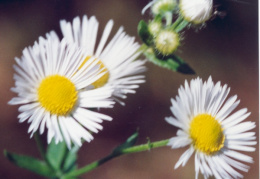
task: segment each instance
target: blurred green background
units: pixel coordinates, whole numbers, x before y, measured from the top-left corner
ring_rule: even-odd
[[[134,95],[128,95],[125,107],[117,105],[112,109],[100,111],[114,117],[112,122],[103,122],[104,130],[97,134],[93,142],[84,144],[79,153],[79,167],[109,154],[112,149],[122,142],[138,128],[140,133],[138,144],[147,143],[147,136],[152,141],[166,139],[176,135],[176,128],[166,123],[164,118],[171,115],[170,108],[170,98],[175,97],[179,86],[184,83],[185,79],[189,80],[198,76],[205,80],[211,75],[215,82],[220,80],[223,84],[227,83],[231,88],[230,96],[237,94],[241,102],[237,109],[247,107],[252,113],[247,120],[256,122],[257,126],[255,130],[257,137],[259,124],[258,45],[258,0],[244,0],[240,2],[228,0],[216,1],[216,6],[224,12],[227,16],[213,18],[203,29],[191,28],[182,33],[183,42],[177,53],[196,71],[196,75],[184,75],[160,68],[148,62],[146,65],[148,69],[145,73],[147,82],[140,87]],[[19,124],[17,118],[17,106],[10,106],[6,103],[15,95],[8,90],[14,85],[13,72],[14,57],[20,57],[24,48],[34,43],[38,38],[51,30],[56,30],[60,35],[59,22],[62,18],[71,21],[76,16],[88,15],[88,17],[95,15],[99,21],[99,37],[107,21],[112,18],[115,23],[113,30],[113,35],[120,26],[124,26],[126,32],[140,41],[137,35],[137,24],[141,19],[148,20],[150,14],[141,15],[141,10],[150,1],[146,0],[74,0],[26,0],[22,1],[14,0],[5,1],[0,0],[0,122],[0,151],[6,149],[13,152],[24,154],[28,154],[39,157],[34,140],[29,138],[27,122]],[[185,149],[172,150],[168,146],[150,151],[128,155],[112,160],[95,170],[82,176],[82,178],[109,179],[147,179],[170,178],[185,179],[194,178],[194,161],[192,157],[184,168],[172,169]],[[3,155],[0,155],[0,179],[16,179],[43,178],[15,166],[5,159]],[[256,179],[259,175],[259,149],[257,144],[256,152],[248,154],[254,157],[255,163],[250,165],[249,173],[242,173],[246,179]],[[45,140],[45,133],[42,138]]]

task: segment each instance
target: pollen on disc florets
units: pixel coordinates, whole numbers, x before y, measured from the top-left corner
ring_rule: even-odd
[[[179,43],[180,39],[178,33],[175,32],[171,30],[165,29],[160,31],[155,38],[155,46],[158,51],[159,52],[163,55],[169,55],[176,51],[178,47],[180,42]]]
[[[208,155],[212,155],[219,151],[224,146],[225,136],[223,132],[223,128],[222,128],[220,123],[212,116],[209,114],[199,114],[193,118],[190,124],[190,128],[189,132],[190,134],[190,138],[192,139],[194,147],[198,150]]]
[[[38,100],[42,107],[46,110],[53,114],[61,116],[67,115],[72,111],[75,106],[77,102],[78,97],[78,93],[74,84],[67,78],[63,76],[59,75],[50,75],[43,79],[40,84],[38,88]]]

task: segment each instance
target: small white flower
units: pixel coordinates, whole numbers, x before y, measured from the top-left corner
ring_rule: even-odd
[[[211,18],[213,14],[213,0],[180,0],[179,5],[180,12],[186,21],[196,24],[201,24],[205,22]]]
[[[139,74],[145,70],[144,62],[146,61],[136,60],[136,59],[141,53],[136,51],[140,48],[139,44],[134,42],[134,37],[130,37],[123,32],[123,28],[121,27],[116,34],[108,44],[104,47],[106,43],[110,33],[113,26],[113,21],[111,20],[107,23],[100,41],[95,51],[95,47],[96,43],[98,28],[98,23],[95,17],[93,16],[88,19],[86,15],[84,15],[81,21],[79,17],[75,17],[72,23],[64,21],[63,19],[60,23],[61,29],[65,39],[67,39],[68,43],[76,43],[79,47],[83,49],[84,53],[88,56],[83,63],[84,63],[90,58],[95,58],[101,61],[99,63],[106,73],[96,84],[93,84],[95,88],[103,86],[112,86],[116,89],[113,94],[114,99],[123,105],[125,104],[120,100],[126,98],[126,93],[135,93],[135,89],[139,87],[139,83],[145,83],[144,76]]]
[[[113,107],[114,102],[110,100],[113,91],[110,86],[91,90],[86,90],[90,85],[104,75],[104,73],[100,73],[98,61],[92,58],[79,69],[84,56],[81,50],[73,44],[68,45],[65,40],[59,41],[54,32],[49,33],[51,34],[47,34],[47,39],[40,37],[39,42],[35,42],[33,46],[24,49],[22,59],[16,58],[16,64],[14,67],[16,73],[14,75],[15,83],[15,87],[10,89],[19,95],[8,102],[12,105],[20,104],[19,111],[19,122],[23,122],[27,120],[30,125],[28,132],[32,136],[38,129],[42,135],[46,127],[48,130],[48,144],[54,138],[56,143],[65,140],[69,149],[72,143],[79,146],[82,146],[81,138],[89,142],[94,138],[89,131],[96,133],[103,128],[100,124],[103,120],[113,120],[109,116],[93,111],[94,108],[108,108]]]
[[[227,85],[221,86],[220,82],[213,84],[211,77],[204,84],[200,78],[191,81],[190,86],[186,80],[185,85],[180,87],[176,99],[172,99],[172,105],[171,110],[174,116],[175,117],[167,117],[166,121],[170,124],[180,128],[177,132],[177,136],[170,139],[168,145],[174,148],[189,146],[189,149],[186,150],[175,165],[175,169],[181,165],[184,166],[187,162],[193,153],[195,153],[195,165],[196,179],[200,171],[206,179],[212,176],[218,179],[242,178],[243,176],[235,169],[247,172],[250,167],[242,163],[243,162],[253,163],[253,158],[242,153],[255,151],[255,147],[251,147],[256,144],[255,132],[249,132],[250,130],[255,128],[255,123],[250,121],[242,122],[251,114],[248,113],[246,108],[233,112],[233,111],[238,105],[240,101],[236,101],[237,97],[236,95],[226,99],[230,90]],[[237,151],[243,151],[241,153]]]

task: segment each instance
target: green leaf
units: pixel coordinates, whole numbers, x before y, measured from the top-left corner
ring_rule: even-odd
[[[179,72],[185,74],[195,74],[195,71],[185,62],[179,57],[175,55],[169,55],[171,56],[166,56],[163,58],[161,59],[163,60],[170,61],[174,61],[178,63],[180,65],[177,68],[177,72]]]
[[[31,171],[37,174],[47,177],[55,177],[55,174],[51,168],[47,165],[45,161],[39,160],[29,156],[14,154],[16,153],[11,153],[5,150],[4,153],[5,157],[10,161],[16,165],[20,167]]]
[[[151,48],[145,51],[144,50],[144,55],[153,63],[159,66],[170,70],[179,72],[185,74],[195,74],[194,70],[186,63],[179,57],[175,55],[161,56],[159,56],[161,55],[155,56],[154,52]]]
[[[120,155],[122,150],[126,148],[131,147],[136,143],[138,136],[138,132],[136,132],[130,136],[126,141],[126,142],[120,145],[113,150],[112,154],[115,155]]]
[[[76,169],[77,167],[76,163],[77,157],[77,153],[79,149],[79,147],[77,146],[73,146],[75,147],[71,147],[73,148],[69,151],[68,152],[65,159],[64,158],[64,162],[62,170],[66,173]]]
[[[153,38],[152,33],[151,35],[148,29],[148,26],[145,21],[141,20],[138,25],[138,33],[141,39],[145,44],[149,46],[153,44]]]
[[[47,150],[46,157],[51,166],[56,170],[59,170],[60,168],[67,151],[68,150],[66,145],[65,142],[60,142],[57,144],[56,145],[54,140],[52,140],[50,144],[48,146]]]

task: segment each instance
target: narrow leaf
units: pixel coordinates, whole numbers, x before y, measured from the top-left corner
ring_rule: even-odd
[[[164,57],[163,60],[167,59],[165,60],[168,61],[174,61],[178,63],[179,65],[177,69],[177,73],[178,72],[185,74],[195,74],[195,71],[185,62],[178,56],[174,55],[169,55],[171,56]]]
[[[138,25],[138,33],[140,37],[145,44],[149,46],[153,43],[153,37],[150,33],[148,29],[148,26],[145,21],[141,20]]]
[[[45,161],[39,160],[29,156],[14,154],[16,153],[11,153],[5,150],[4,153],[5,157],[10,161],[16,165],[20,167],[31,171],[37,174],[47,177],[55,177],[55,175],[52,169],[47,165]]]
[[[175,55],[163,56],[157,55],[159,56],[155,56],[154,52],[151,48],[145,51],[144,50],[144,55],[154,64],[159,66],[170,70],[179,72],[185,74],[195,74],[194,70],[186,63],[179,57]]]
[[[117,155],[121,154],[121,151],[126,148],[131,147],[136,143],[138,136],[138,132],[136,132],[130,136],[126,141],[126,142],[120,145],[114,149],[112,153],[113,155]]]

